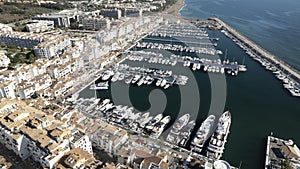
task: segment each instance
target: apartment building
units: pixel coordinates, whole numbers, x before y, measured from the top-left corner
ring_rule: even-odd
[[[0,118],[0,142],[9,149],[15,152],[18,156],[24,160],[30,157],[34,160],[40,163],[43,168],[53,168],[55,163],[56,163],[68,152],[74,147],[78,148],[87,153],[92,155],[91,143],[82,131],[78,136],[79,131],[77,129],[67,125],[60,121],[54,119],[53,115],[48,115],[41,111],[29,106],[25,102],[14,100],[4,100],[0,105],[0,109],[1,113]]]
[[[57,35],[41,43],[40,43],[34,47],[34,52],[36,57],[45,58],[51,59],[62,54],[66,49],[67,47],[71,46],[71,42],[69,37],[67,36],[63,36]]]
[[[117,155],[117,153],[121,148],[122,145],[126,143],[128,139],[128,135],[127,131],[124,130],[115,126],[105,123],[103,123],[102,127],[97,131],[93,134],[93,142],[98,146],[101,148],[111,156],[113,156]]]
[[[1,31],[0,34],[0,43],[3,43],[7,45],[15,46],[19,47],[32,48],[37,45],[43,41],[43,37],[38,35],[24,32],[13,32],[15,31],[9,32],[5,32]]]
[[[3,67],[8,67],[9,63],[10,63],[10,59],[5,55],[6,51],[1,51],[0,49],[0,68]]]
[[[138,17],[142,16],[143,10],[139,8],[128,8],[124,7],[126,8],[121,8],[121,12],[123,17]]]
[[[14,83],[10,81],[2,81],[0,84],[0,98],[10,98],[14,99],[16,97],[15,94],[15,90],[14,92],[15,87]]]
[[[111,21],[107,18],[103,18],[102,16],[83,16],[80,23],[83,25],[83,29],[88,30],[105,30],[110,29],[111,25]]]
[[[37,33],[46,31],[54,29],[54,21],[42,20],[32,20],[30,23],[26,24],[26,27],[27,31],[32,32],[33,32]]]
[[[112,18],[117,19],[121,18],[121,15],[122,13],[120,9],[115,8],[113,9],[101,9],[100,11],[100,15],[103,15],[101,16]]]

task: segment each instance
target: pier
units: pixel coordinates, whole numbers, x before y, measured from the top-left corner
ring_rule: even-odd
[[[210,59],[200,58],[187,56],[175,55],[174,54],[169,57],[163,57],[163,55],[159,53],[152,52],[138,51],[132,51],[127,54],[127,59],[133,61],[142,61],[150,63],[161,64],[169,65],[174,66],[178,63],[181,63],[183,66],[187,67],[191,67],[192,71],[199,70],[202,66],[204,72],[222,73],[222,74],[226,72],[229,74],[233,75],[237,75],[239,71],[246,71],[247,69],[245,65],[238,64],[237,62],[229,62],[229,60],[224,60],[222,61],[219,59],[214,60]]]
[[[201,45],[206,46],[204,45],[209,46],[213,46],[211,45],[217,46],[209,42],[199,42],[188,40],[184,41],[186,40],[169,39],[154,38],[148,37],[147,37],[142,40],[160,41],[165,42],[169,42],[173,43],[171,42],[177,43],[192,44]],[[208,39],[207,37],[206,39]]]
[[[271,61],[279,67],[285,70],[287,74],[289,74],[293,75],[295,81],[299,83],[300,81],[300,72],[297,70],[293,68],[283,61],[276,56],[272,54],[253,42],[243,35],[225,23],[221,20],[217,18],[212,18],[210,19],[216,22],[224,29],[225,29],[231,34],[245,45],[249,47],[253,52],[258,54],[261,56],[262,56]]]
[[[166,89],[174,84],[179,85],[184,85],[187,83],[188,77],[181,75],[176,75],[172,74],[172,71],[168,70],[159,70],[141,67],[132,67],[126,64],[116,64],[116,65],[112,67],[101,75],[101,79],[105,81],[109,79],[113,82],[118,81],[125,81],[125,83],[129,84],[133,84],[137,83],[138,86],[145,84],[149,85],[156,81],[156,86],[158,86],[162,87]],[[112,77],[111,79],[109,78]]]

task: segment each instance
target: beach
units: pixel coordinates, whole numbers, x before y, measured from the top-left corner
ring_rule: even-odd
[[[165,10],[166,13],[170,15],[172,15],[178,18],[181,18],[180,11],[184,6],[184,0],[177,0],[176,3],[171,6]]]

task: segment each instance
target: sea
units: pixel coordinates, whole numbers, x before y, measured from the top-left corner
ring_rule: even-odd
[[[246,36],[272,53],[276,55],[298,70],[300,70],[300,18],[300,1],[296,0],[221,0],[184,0],[185,5],[180,12],[181,15],[188,18],[201,19],[206,19],[210,17],[218,17]]]
[[[218,31],[207,30],[209,36],[219,38],[217,49],[222,50],[223,54],[219,58],[246,64],[248,70],[235,76],[227,75],[221,76],[201,71],[195,71],[179,66],[174,67],[140,62],[126,61],[124,63],[135,66],[163,69],[171,69],[175,73],[188,76],[189,80],[186,86],[173,86],[166,90],[153,86],[144,86],[128,85],[123,82],[110,83],[110,90],[96,91],[90,90],[89,86],[80,93],[80,97],[86,97],[111,98],[115,104],[120,104],[132,106],[138,111],[145,112],[150,111],[154,115],[161,113],[172,116],[171,124],[183,113],[190,113],[195,121],[197,130],[203,121],[209,114],[218,113],[229,110],[232,116],[232,123],[222,159],[226,160],[232,165],[245,169],[264,169],[267,135],[271,135],[285,139],[291,139],[300,146],[299,124],[300,114],[300,98],[292,97],[282,84],[271,72],[266,70],[257,62],[251,58],[231,40]],[[249,38],[294,67],[300,70],[300,49],[297,44],[300,44],[299,20],[300,16],[300,2],[293,0],[264,0],[260,1],[256,0],[249,1],[243,0],[185,0],[185,4],[180,13],[185,17],[200,19],[206,19],[210,17],[218,17]],[[213,82],[213,78],[225,78],[220,82]],[[222,86],[222,90],[212,87],[217,84]],[[221,102],[213,102],[213,97],[217,100],[221,98]],[[195,129],[191,137],[195,136]],[[159,139],[164,139],[164,135]],[[96,79],[96,83],[100,81]]]

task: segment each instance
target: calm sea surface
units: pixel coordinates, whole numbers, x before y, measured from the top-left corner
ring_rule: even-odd
[[[228,140],[223,158],[233,165],[237,166],[241,163],[243,169],[260,169],[264,168],[266,141],[267,136],[272,132],[277,136],[286,139],[290,138],[300,145],[299,125],[300,113],[299,98],[291,97],[287,90],[284,89],[281,82],[270,72],[265,70],[260,64],[249,57],[236,45],[229,39],[218,31],[213,32],[209,31],[210,37],[220,37],[217,48],[223,51],[228,50],[227,58],[231,60],[235,60],[241,63],[244,61],[247,66],[248,71],[237,76],[226,76],[226,91],[225,110],[230,110],[232,117],[232,123]],[[186,0],[186,6],[180,13],[187,17],[204,19],[214,15],[219,17],[248,37],[295,67],[300,69],[300,47],[296,44],[300,44],[300,32],[296,25],[300,26],[299,20],[300,16],[300,2],[288,0],[282,1],[275,0],[271,1],[265,1],[226,0],[220,1]],[[145,63],[125,61],[129,65],[165,69],[171,69],[178,74],[182,73],[190,78],[187,85],[183,87],[174,86],[166,90],[162,90],[153,86],[144,86],[138,87],[134,85],[129,86],[122,82],[112,83],[109,91],[97,91],[97,96],[103,98],[112,98],[116,104],[130,104],[140,111],[146,111],[151,108],[155,107],[155,101],[166,100],[166,104],[163,114],[172,116],[172,122],[176,119],[182,111],[195,115],[193,117],[196,121],[196,130],[207,116],[212,106],[211,100],[213,92],[211,88],[212,83],[208,74],[201,71],[193,72],[188,69],[178,65],[174,67],[168,66],[161,66]],[[95,92],[87,88],[80,93],[80,97],[93,97]],[[195,108],[195,100],[194,95],[199,95],[200,99],[199,108],[199,112],[194,112]],[[189,94],[180,93],[183,88]],[[159,110],[150,113],[158,114]],[[194,82],[198,87],[195,91]],[[161,96],[155,100],[155,96]],[[222,54],[221,59],[225,57]],[[184,101],[185,105],[181,105]]]
[[[219,17],[233,27],[266,49],[279,57],[294,67],[300,70],[300,16],[300,1],[296,0],[185,0],[186,5],[181,11],[181,15],[191,18],[204,19],[211,17]]]

